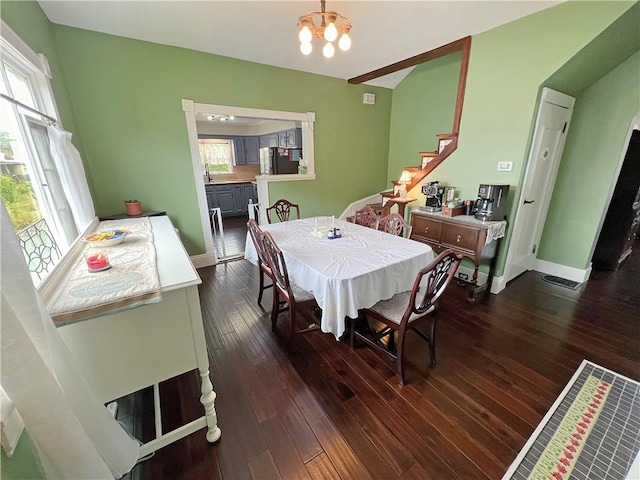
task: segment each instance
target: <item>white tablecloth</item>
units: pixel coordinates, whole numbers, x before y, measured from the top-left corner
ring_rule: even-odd
[[[338,337],[345,333],[345,316],[357,318],[358,309],[371,307],[380,300],[391,298],[394,294],[411,290],[418,271],[434,259],[433,251],[428,245],[339,220],[335,220],[335,226],[341,229],[342,238],[330,239],[313,235],[316,219],[310,218],[274,224],[261,225],[262,230],[269,232],[283,252],[291,281],[313,294],[322,311],[321,329]],[[247,235],[245,258],[257,264],[257,255],[251,237]]]

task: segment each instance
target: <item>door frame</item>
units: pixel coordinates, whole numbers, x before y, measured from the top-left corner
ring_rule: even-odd
[[[619,176],[627,154],[633,130],[640,130],[640,112],[638,112],[631,121],[623,144],[621,150],[620,155],[613,180],[611,184],[603,210],[590,251],[588,263],[587,267],[591,268],[591,261],[601,233],[617,184]]]
[[[513,264],[515,252],[522,229],[524,200],[524,186],[527,185],[527,181],[533,173],[535,149],[535,141],[538,134],[538,129],[545,102],[573,110],[575,103],[575,98],[543,86],[530,144],[525,173],[522,179],[516,201],[518,206],[516,212],[512,233],[506,258],[503,279],[504,285],[518,276],[513,274]],[[543,231],[560,164],[561,164],[564,147],[572,117],[572,113],[567,120],[567,125],[560,141],[558,148],[559,156],[554,165],[542,199],[535,199],[541,203],[541,213],[540,222],[536,230],[536,242],[538,246]]]
[[[215,253],[206,194],[201,170],[196,119],[195,113],[234,115],[240,117],[262,118],[273,120],[287,120],[300,122],[302,129],[303,157],[308,168],[308,174],[266,175],[256,175],[258,199],[260,206],[260,218],[266,223],[265,205],[269,202],[269,183],[275,181],[315,180],[314,161],[314,132],[315,112],[302,113],[208,104],[198,103],[190,99],[182,99],[182,108],[184,112],[191,153],[193,174],[197,197],[205,248],[205,254],[190,257],[196,268],[214,265],[218,262]]]

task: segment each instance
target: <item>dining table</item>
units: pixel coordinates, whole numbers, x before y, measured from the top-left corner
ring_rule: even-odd
[[[418,272],[435,258],[432,248],[423,243],[330,217],[314,217],[259,226],[262,230],[270,233],[283,253],[290,281],[313,294],[321,311],[320,329],[324,332],[334,334],[337,339],[345,332],[346,317],[357,318],[360,309],[373,307],[378,301],[389,299],[398,293],[411,290]],[[247,235],[244,258],[257,265],[258,257],[251,236]],[[330,238],[331,228],[339,228],[340,238]]]

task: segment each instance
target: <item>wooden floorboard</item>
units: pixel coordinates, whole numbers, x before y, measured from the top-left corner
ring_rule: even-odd
[[[352,350],[347,342],[316,331],[297,338],[292,353],[286,353],[282,336],[287,330],[288,314],[280,315],[278,334],[270,330],[271,291],[265,291],[262,306],[257,305],[258,268],[243,259],[198,270],[203,280],[200,291],[204,325],[222,437],[217,443],[208,445],[201,430],[158,451],[155,456],[136,467],[134,479],[312,479],[499,479],[584,358],[636,380],[640,379],[640,244],[618,272],[592,272],[591,279],[576,291],[543,282],[539,273],[528,272],[511,283],[502,293],[468,303],[464,288],[452,284],[441,300],[437,330],[437,366],[429,366],[427,345],[413,333],[408,338],[406,362],[407,385],[401,387],[387,358],[362,345]],[[164,425],[174,426],[202,415],[196,371],[161,384]],[[146,439],[153,434],[153,401],[148,392],[121,401],[120,414]]]

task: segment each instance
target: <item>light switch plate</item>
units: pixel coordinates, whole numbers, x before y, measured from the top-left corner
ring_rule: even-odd
[[[512,171],[513,167],[513,162],[501,161],[498,164],[497,170],[500,171],[506,171],[504,172]]]

